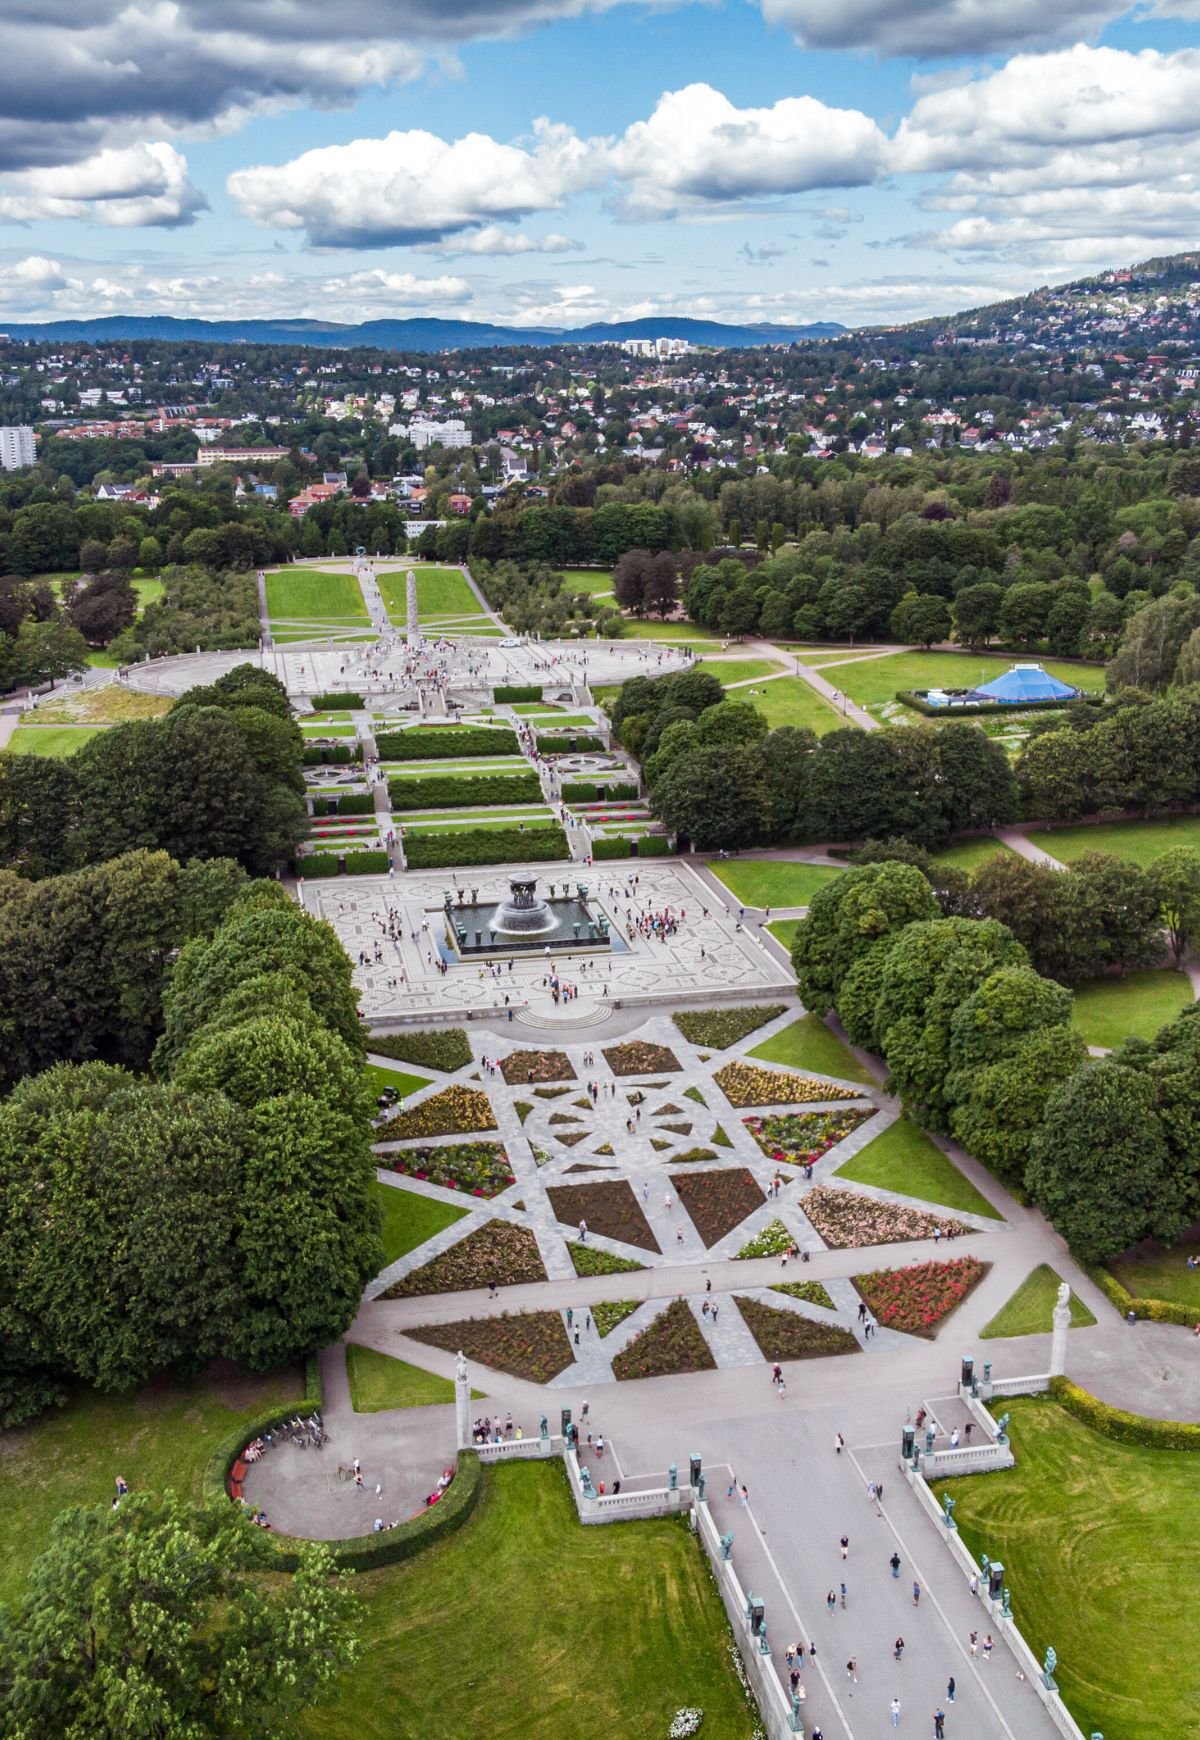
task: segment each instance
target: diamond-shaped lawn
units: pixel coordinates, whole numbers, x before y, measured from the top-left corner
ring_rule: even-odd
[[[556,1218],[565,1225],[576,1225],[583,1219],[591,1231],[605,1237],[661,1254],[661,1249],[628,1182],[623,1179],[583,1184],[547,1187],[547,1195]]]
[[[749,1215],[763,1206],[766,1194],[746,1168],[725,1168],[714,1172],[669,1174],[684,1207],[706,1247],[714,1245]]]

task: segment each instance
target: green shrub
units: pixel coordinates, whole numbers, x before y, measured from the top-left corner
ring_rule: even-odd
[[[344,742],[324,746],[306,744],[302,751],[302,763],[307,766],[330,765],[348,765],[353,758],[352,747]]]
[[[501,685],[494,688],[493,695],[496,704],[512,704],[536,702],[542,701],[542,685]]]
[[[496,805],[544,801],[538,775],[531,770],[525,773],[499,774],[489,777],[432,776],[412,779],[397,777],[388,781],[388,790],[392,808],[397,811],[442,808],[485,808]]]
[[[569,803],[620,802],[638,799],[638,790],[636,784],[629,782],[617,782],[606,786],[592,782],[566,781],[561,788],[563,801]]]
[[[317,818],[336,813],[337,799],[317,796],[312,799],[312,815]]]
[[[571,858],[565,831],[558,824],[536,828],[470,829],[447,833],[425,832],[408,834],[404,842],[406,863],[409,869],[557,860]]]
[[[445,728],[429,728],[417,727],[401,732],[376,734],[376,748],[382,761],[449,759],[472,756],[512,755],[519,752],[516,733],[509,729],[463,726],[453,726]]]
[[[1062,710],[1067,703],[1061,699],[1051,698],[1023,701],[1016,705],[1005,705],[986,702],[957,704],[952,707],[932,705],[926,701],[922,692],[905,690],[896,692],[896,700],[930,718],[940,719],[982,716],[1001,718],[1007,715],[1034,710]],[[1078,698],[1093,706],[1103,706],[1105,697],[1083,690]]]
[[[1150,1321],[1174,1323],[1189,1328],[1194,1327],[1198,1319],[1198,1311],[1181,1303],[1132,1295],[1110,1271],[1100,1266],[1080,1265],[1123,1317],[1132,1312],[1137,1318]]]
[[[385,1035],[365,1032],[367,1050],[377,1055],[449,1073],[464,1067],[472,1062],[472,1053],[465,1029],[454,1027],[445,1029],[404,1031]]]
[[[350,852],[345,855],[344,866],[346,873],[351,875],[362,874],[386,874],[390,864],[390,858],[388,852],[382,849],[370,849],[362,851]]]
[[[366,704],[363,695],[353,692],[345,693],[326,693],[313,697],[313,709],[318,712],[330,711],[363,710]]]
[[[1050,1394],[1067,1412],[1100,1434],[1118,1442],[1154,1449],[1177,1451],[1200,1451],[1200,1423],[1165,1421],[1132,1414],[1108,1405],[1063,1376],[1051,1378]]]
[[[538,751],[544,755],[554,755],[564,753],[603,752],[606,748],[605,742],[597,736],[574,732],[569,730],[557,735],[537,734],[536,743]]]
[[[633,841],[626,838],[609,837],[611,838],[598,838],[592,841],[591,852],[594,861],[610,859],[627,858],[633,856]]]
[[[644,835],[633,841],[635,855],[641,858],[670,855],[672,851],[672,847],[669,837],[665,835]]]
[[[785,1004],[719,1009],[682,1011],[673,1015],[673,1021],[685,1038],[696,1046],[724,1049],[785,1012]]]
[[[340,855],[329,853],[316,853],[298,858],[293,867],[294,874],[308,879],[338,876],[340,872]]]
[[[347,793],[328,800],[330,804],[329,814],[352,815],[367,815],[375,813],[375,801],[373,792]]]

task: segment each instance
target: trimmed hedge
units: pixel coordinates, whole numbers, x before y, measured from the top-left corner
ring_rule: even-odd
[[[330,711],[363,710],[366,704],[364,697],[356,692],[318,694],[313,697],[313,709],[318,712]]]
[[[619,782],[608,785],[578,781],[565,781],[561,788],[562,800],[569,803],[617,802],[638,799],[638,788],[634,782]]]
[[[375,814],[374,793],[349,793],[313,798],[313,817],[322,816],[345,815],[349,816]]]
[[[1113,1306],[1125,1317],[1132,1311],[1138,1319],[1172,1323],[1191,1328],[1200,1320],[1200,1313],[1180,1303],[1132,1295],[1111,1272],[1100,1266],[1080,1265]]]
[[[361,746],[351,746],[343,742],[324,746],[306,744],[302,751],[302,764],[307,766],[330,765],[345,765],[360,757]]]
[[[668,835],[644,835],[633,841],[635,855],[643,858],[650,857],[671,855],[673,849]]]
[[[1075,698],[1033,700],[1010,704],[968,703],[945,706],[931,705],[924,700],[921,692],[897,691],[895,699],[930,718],[939,719],[983,716],[998,717],[1033,710],[1061,710],[1074,699],[1081,699],[1098,707],[1104,705],[1104,697],[1084,690]]]
[[[316,853],[298,858],[293,865],[293,874],[310,879],[337,876],[340,872],[340,858],[339,854],[323,853]]]
[[[570,859],[570,851],[564,829],[557,825],[536,828],[468,829],[446,833],[427,832],[409,833],[404,842],[406,865],[410,869]]]
[[[375,734],[376,747],[382,761],[449,759],[472,756],[515,755],[519,750],[516,733],[510,729],[466,726],[444,727],[414,727],[404,732]]]
[[[593,839],[591,847],[591,854],[594,861],[632,857],[634,841],[626,838],[611,837]]]
[[[345,855],[344,866],[346,874],[386,874],[391,861],[388,852],[383,849],[369,849],[364,851],[349,852]]]
[[[554,736],[538,734],[536,738],[536,746],[540,754],[546,755],[566,753],[605,752],[607,745],[597,736],[567,731]]]
[[[1117,1442],[1153,1449],[1200,1452],[1200,1424],[1176,1421],[1164,1421],[1129,1413],[1106,1404],[1065,1377],[1051,1378],[1050,1394],[1067,1412],[1100,1434]]]
[[[441,808],[487,808],[494,805],[528,802],[541,804],[544,800],[538,775],[531,770],[527,772],[480,777],[431,776],[413,779],[398,777],[388,780],[388,790],[392,809],[398,811]]]
[[[386,1035],[375,1035],[365,1028],[364,1035],[367,1050],[381,1056],[449,1073],[469,1065],[474,1060],[465,1029],[454,1027],[445,1029],[407,1031]]]
[[[542,700],[542,685],[500,685],[493,689],[494,701],[498,704],[512,704],[538,702]]]

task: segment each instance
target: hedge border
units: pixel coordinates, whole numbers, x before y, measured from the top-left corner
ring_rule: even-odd
[[[510,729],[463,726],[414,727],[402,732],[375,733],[376,748],[381,761],[429,760],[518,755],[520,751],[515,731]]]
[[[340,873],[341,859],[340,854],[326,853],[315,853],[299,857],[294,862],[292,867],[294,875],[299,878],[322,878],[335,877]]]
[[[1130,1293],[1119,1279],[1101,1265],[1080,1264],[1084,1271],[1124,1318],[1131,1312],[1140,1320],[1174,1323],[1192,1329],[1200,1319],[1200,1311],[1175,1302],[1137,1296]]]
[[[361,759],[361,745],[355,745],[353,751],[350,745],[343,742],[325,746],[305,744],[301,754],[302,765],[308,766],[331,765],[347,765],[353,760]]]
[[[1062,1376],[1055,1376],[1050,1381],[1050,1395],[1064,1410],[1101,1435],[1114,1441],[1157,1450],[1200,1452],[1200,1424],[1177,1421],[1164,1421],[1130,1413],[1111,1406]]]
[[[516,828],[493,829],[465,829],[444,833],[429,831],[407,834],[405,841],[405,858],[408,869],[469,867],[508,863],[569,861],[571,854],[565,831],[559,824],[520,831]]]
[[[345,853],[344,862],[345,873],[349,875],[364,874],[386,874],[391,862],[388,852],[383,849],[370,849]]]
[[[904,690],[896,692],[896,700],[930,718],[939,719],[986,716],[992,718],[1001,718],[1021,712],[1037,710],[1062,710],[1075,701],[1082,700],[1096,706],[1104,705],[1104,696],[1082,690],[1078,696],[1064,699],[1050,698],[1022,702],[1018,704],[969,703],[950,706],[937,706],[927,703],[920,692]]]
[[[317,712],[330,711],[364,710],[366,703],[364,697],[358,692],[348,692],[344,693],[322,693],[312,697],[313,710]]]
[[[500,773],[490,776],[427,775],[415,778],[395,777],[387,781],[390,807],[397,812],[438,808],[488,808],[506,804],[544,805],[544,795],[538,775],[531,770],[525,772]]]
[[[593,734],[571,732],[569,730],[555,736],[540,734],[536,736],[536,748],[542,756],[563,753],[607,753],[607,746],[601,738]]]
[[[591,803],[633,801],[638,798],[638,786],[634,782],[620,781],[607,786],[596,782],[565,781],[560,789],[563,802]]]
[[[375,813],[374,793],[365,793],[350,793],[322,796],[314,796],[312,800],[314,817],[339,815],[367,815]]]
[[[228,1485],[231,1470],[245,1446],[272,1426],[297,1414],[305,1417],[322,1408],[323,1398],[318,1359],[314,1353],[305,1360],[304,1397],[286,1408],[275,1407],[230,1431],[215,1445],[204,1467],[201,1488],[202,1504],[209,1505],[221,1499],[230,1500]]]
[[[493,696],[495,704],[512,704],[538,702],[543,699],[543,690],[541,685],[500,685],[493,688]]]

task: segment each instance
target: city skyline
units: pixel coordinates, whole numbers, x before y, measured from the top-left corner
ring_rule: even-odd
[[[1200,3],[1180,0],[1134,7],[1072,0],[1047,10],[1023,0],[935,0],[918,8],[883,0],[761,0],[756,4],[653,6],[529,0],[498,6],[352,0],[333,14],[304,0],[256,8],[251,20],[225,1],[126,6],[95,0],[81,25],[58,0],[39,0],[0,22],[0,320],[15,322],[119,313],[342,320],[434,315],[531,327],[662,316],[789,324],[827,319],[853,326],[945,313],[1196,243],[1194,155],[1200,130]]]

